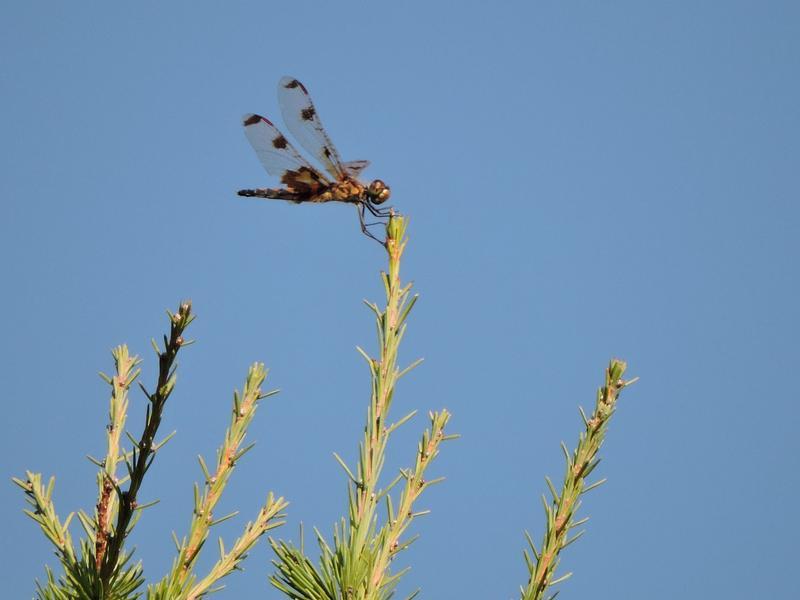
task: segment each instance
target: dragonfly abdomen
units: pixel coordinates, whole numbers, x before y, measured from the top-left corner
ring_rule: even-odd
[[[237,195],[247,197],[253,197],[285,200],[295,202],[301,202],[309,198],[303,198],[301,194],[291,190],[279,188],[279,189],[264,188],[262,189],[245,189],[237,191]]]

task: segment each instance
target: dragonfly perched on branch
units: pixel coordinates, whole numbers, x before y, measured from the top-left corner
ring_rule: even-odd
[[[343,162],[323,126],[306,87],[296,79],[284,76],[278,84],[278,99],[286,126],[300,145],[324,167],[324,172],[314,166],[300,154],[270,120],[257,114],[247,114],[242,118],[246,136],[266,171],[271,175],[278,177],[285,188],[242,189],[236,193],[241,196],[284,200],[296,203],[342,202],[356,205],[362,232],[381,243],[369,230],[365,218],[366,211],[378,219],[390,216],[389,207],[380,207],[390,196],[390,188],[382,181],[377,179],[366,185],[357,178],[370,163],[366,160]]]

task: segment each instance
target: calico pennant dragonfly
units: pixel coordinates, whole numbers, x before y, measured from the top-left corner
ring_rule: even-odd
[[[280,131],[265,117],[255,114],[247,114],[242,118],[246,136],[268,174],[278,177],[285,188],[244,189],[237,192],[241,196],[284,200],[296,203],[315,203],[335,201],[352,204],[357,207],[362,232],[381,243],[369,230],[365,220],[366,211],[379,219],[390,216],[390,208],[380,206],[390,197],[390,188],[379,178],[366,185],[357,178],[370,162],[363,160],[343,162],[322,125],[320,118],[304,85],[294,78],[284,76],[278,84],[278,99],[286,126],[302,147],[324,166],[325,172],[320,171],[301,155]]]

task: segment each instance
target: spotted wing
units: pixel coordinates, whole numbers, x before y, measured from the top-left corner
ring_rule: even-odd
[[[305,159],[270,121],[262,116],[254,114],[248,114],[243,117],[243,124],[245,128],[245,134],[265,169],[269,174],[278,177],[288,188],[299,191],[314,192],[322,187],[330,185],[329,179]]]
[[[320,162],[328,173],[338,180],[345,176],[350,176],[350,173],[342,162],[336,149],[327,134],[305,86],[297,80],[291,77],[284,77],[279,81],[278,92],[278,98],[284,120],[290,132],[302,146]]]

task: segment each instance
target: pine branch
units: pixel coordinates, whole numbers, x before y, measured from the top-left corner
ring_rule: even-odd
[[[584,533],[582,532],[570,537],[570,531],[587,520],[574,521],[582,495],[599,485],[602,481],[586,486],[586,479],[599,462],[597,455],[606,435],[608,424],[615,410],[619,394],[624,388],[637,380],[626,381],[622,379],[627,363],[614,359],[606,370],[605,385],[597,391],[595,410],[589,419],[582,413],[585,429],[580,435],[577,447],[571,454],[562,443],[566,459],[566,472],[560,492],[556,491],[551,481],[546,479],[551,495],[549,502],[543,497],[546,520],[546,528],[539,551],[530,536],[526,535],[533,558],[525,551],[525,557],[529,572],[529,579],[521,595],[522,600],[541,600],[548,588],[568,578],[572,573],[554,579],[561,551]]]
[[[386,247],[389,260],[389,271],[381,274],[386,296],[385,309],[367,302],[376,318],[380,358],[373,358],[359,348],[369,367],[371,379],[371,395],[357,469],[351,469],[336,455],[348,476],[349,514],[334,527],[333,543],[329,545],[320,533],[316,532],[321,554],[319,569],[306,557],[302,549],[282,541],[269,540],[278,559],[272,562],[279,571],[270,578],[272,584],[290,598],[306,600],[340,599],[379,600],[391,597],[403,572],[390,573],[390,565],[395,555],[414,540],[399,540],[414,518],[425,512],[414,512],[413,507],[420,494],[437,480],[425,482],[423,474],[438,453],[440,442],[455,437],[443,434],[450,414],[446,411],[431,414],[431,428],[424,434],[418,449],[415,467],[404,471],[383,490],[379,486],[389,435],[414,414],[408,415],[391,425],[388,420],[397,381],[420,361],[403,370],[397,367],[398,350],[406,328],[406,320],[416,300],[410,293],[411,286],[402,284],[400,278],[400,263],[407,241],[405,237],[406,222],[403,217],[392,215],[387,225]],[[385,498],[389,514],[386,523],[378,529],[377,503]],[[405,484],[397,503],[400,510],[395,514],[390,493],[393,486],[404,479]]]
[[[261,387],[268,373],[262,363],[256,363],[248,371],[243,393],[234,392],[231,420],[222,445],[217,452],[217,465],[212,475],[201,456],[199,460],[205,479],[202,496],[195,485],[195,505],[188,538],[184,538],[178,545],[178,555],[169,574],[156,586],[150,590],[149,597],[160,600],[195,599],[208,592],[213,584],[233,571],[245,557],[248,550],[269,530],[283,524],[281,512],[289,505],[283,498],[275,499],[271,492],[254,522],[247,524],[244,534],[235,542],[230,552],[225,552],[224,546],[220,540],[220,558],[207,576],[197,584],[194,569],[198,557],[207,539],[211,527],[236,514],[214,520],[213,513],[238,461],[253,445],[242,447],[249,426],[255,414],[259,400],[273,393],[262,394]]]
[[[138,441],[125,432],[134,447],[130,452],[122,451],[120,443],[127,418],[129,389],[140,374],[138,357],[130,355],[126,346],[119,346],[112,351],[115,363],[114,376],[101,375],[111,388],[106,456],[103,460],[89,458],[98,468],[98,497],[93,517],[81,510],[76,514],[85,534],[76,552],[69,531],[73,513],[62,523],[56,514],[52,498],[54,479],[45,488],[39,475],[28,471],[26,480],[14,478],[14,483],[23,489],[32,510],[24,511],[38,523],[42,531],[55,547],[65,573],[57,578],[48,567],[45,584],[37,583],[37,597],[43,600],[135,600],[141,597],[143,580],[141,563],[130,565],[132,554],[124,552],[124,541],[146,506],[137,504],[137,495],[155,454],[173,435],[155,443],[165,404],[175,385],[176,357],[180,348],[192,342],[184,341],[183,334],[193,319],[190,302],[182,303],[176,314],[168,313],[172,326],[161,350],[154,344],[159,361],[159,373],[155,392],[149,393],[141,386],[148,399],[144,430]],[[215,583],[240,567],[248,552],[262,535],[281,524],[287,501],[270,494],[253,522],[249,523],[228,552],[220,539],[220,557],[206,577],[198,581],[193,568],[211,527],[235,515],[212,518],[213,511],[237,462],[253,445],[243,446],[246,434],[260,400],[277,392],[262,393],[261,386],[267,376],[263,364],[258,363],[250,367],[243,394],[235,392],[231,420],[222,446],[218,452],[216,469],[212,476],[201,457],[200,462],[206,478],[202,498],[196,486],[196,502],[189,538],[178,544],[179,555],[174,563],[172,572],[157,585],[148,588],[148,597],[163,600],[196,600],[213,592]],[[116,470],[122,460],[127,468],[128,489],[122,492]]]
[[[55,478],[51,477],[46,488],[42,483],[41,474],[27,471],[25,481],[18,478],[12,478],[13,482],[25,491],[26,500],[33,510],[24,510],[25,514],[38,523],[42,531],[54,546],[60,562],[66,566],[72,566],[75,562],[75,553],[69,529],[69,525],[75,513],[71,513],[62,524],[57,515],[52,497],[55,482]]]
[[[396,554],[409,546],[414,539],[401,543],[400,538],[416,517],[427,513],[417,513],[413,511],[414,504],[424,490],[445,478],[440,478],[428,481],[423,478],[426,469],[438,454],[441,442],[459,437],[455,435],[444,435],[444,429],[451,416],[445,409],[441,411],[429,413],[431,428],[425,431],[419,444],[413,472],[405,470],[400,474],[406,482],[401,494],[398,509],[394,510],[389,496],[387,494],[387,521],[380,532],[377,556],[370,580],[374,589],[379,590],[387,585],[389,564]]]
[[[240,564],[246,557],[247,553],[266,532],[285,524],[281,519],[285,516],[281,513],[289,504],[282,498],[275,499],[272,493],[270,493],[265,504],[260,511],[255,521],[247,524],[244,533],[234,544],[230,551],[226,552],[221,539],[219,543],[220,551],[220,558],[206,577],[193,587],[187,596],[187,600],[195,600],[205,595],[216,582],[238,569]]]
[[[94,524],[95,546],[95,562],[97,570],[101,570],[111,533],[111,520],[116,512],[116,494],[111,493],[118,489],[119,482],[116,473],[118,463],[125,457],[120,451],[120,439],[125,427],[129,402],[128,397],[129,389],[141,372],[137,367],[141,362],[138,357],[130,355],[127,346],[121,344],[112,351],[116,373],[112,378],[102,374],[103,379],[112,387],[109,412],[109,423],[107,427],[107,450],[105,459],[100,465],[98,476],[98,499]]]
[[[159,361],[159,372],[155,391],[151,394],[146,393],[150,402],[143,432],[134,450],[132,460],[128,464],[130,480],[128,489],[120,494],[115,528],[107,534],[107,548],[99,572],[103,586],[107,587],[119,561],[124,541],[128,534],[132,519],[137,508],[137,496],[145,474],[153,460],[155,451],[154,440],[160,425],[165,405],[174,387],[176,379],[175,364],[178,352],[185,342],[182,334],[194,318],[191,312],[191,302],[186,302],[180,305],[177,313],[168,313],[170,320],[170,338],[164,337],[165,346],[163,351],[156,350]]]

